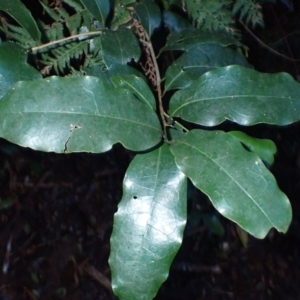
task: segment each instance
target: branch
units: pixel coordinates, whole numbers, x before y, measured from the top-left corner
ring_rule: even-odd
[[[300,59],[294,59],[287,56],[283,54],[278,52],[267,45],[254,34],[243,22],[239,20],[239,21],[241,24],[252,37],[263,47],[267,49],[274,54],[278,56],[282,57],[287,60],[294,62],[299,62],[300,60]]]
[[[65,38],[58,40],[53,41],[42,45],[31,48],[31,52],[35,52],[41,49],[46,48],[53,46],[54,46],[57,44],[61,44],[65,42],[67,42],[70,40],[83,38],[81,39],[87,39],[93,36],[101,35],[102,33],[102,31],[93,31],[95,32],[91,32],[83,33],[75,35]]]
[[[146,32],[145,31],[147,41],[140,39],[140,41],[148,47],[150,51],[152,61],[154,65],[155,69],[157,87],[158,107],[159,113],[161,120],[163,128],[163,135],[165,142],[170,143],[168,139],[167,131],[167,127],[169,126],[166,121],[164,116],[165,114],[162,101],[162,100],[161,79],[159,69],[156,58],[154,50],[151,42]]]

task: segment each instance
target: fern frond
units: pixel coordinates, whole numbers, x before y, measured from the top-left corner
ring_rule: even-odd
[[[60,22],[61,20],[61,18],[57,11],[53,9],[46,5],[45,5],[42,1],[40,2],[43,8],[48,15],[56,22]]]
[[[96,56],[91,55],[87,55],[85,58],[84,65],[83,63],[83,68],[91,67],[97,65],[102,69],[105,69],[106,67],[105,63],[101,55],[94,57]]]
[[[92,26],[92,17],[88,10],[84,9],[86,10],[83,10],[81,14],[82,20],[82,26],[86,26],[90,32],[92,27],[91,24]]]
[[[8,38],[15,41],[21,46],[26,49],[29,49],[36,46],[40,44],[40,43],[32,39],[30,35],[27,31],[27,30],[22,27],[6,23],[4,28],[0,26],[0,30],[7,35]]]
[[[232,4],[230,0],[182,0],[182,9],[187,12],[195,27],[204,30],[215,32],[223,32],[231,36],[239,37],[239,32],[235,26],[235,21],[232,17],[231,8]]]
[[[85,26],[90,29],[91,27],[91,17],[90,13],[86,10],[84,6],[80,4],[77,0],[66,0],[62,3],[75,9],[75,13],[70,14],[68,10],[64,7],[54,8],[54,9],[49,7],[44,4],[42,4],[46,13],[53,19],[55,20],[55,22],[44,27],[44,33],[48,41],[52,41],[65,38],[64,37],[75,35],[79,33],[82,26]]]
[[[264,25],[263,17],[261,9],[261,5],[254,0],[236,0],[233,6],[232,12],[235,17],[239,17],[239,21],[244,21],[247,25],[252,27],[253,29],[257,26],[259,26],[263,27]]]
[[[101,38],[99,37],[97,37],[89,41],[89,53],[90,54],[86,55],[83,67],[85,68],[97,65],[101,65],[99,66],[105,68],[106,66],[103,59],[101,49],[102,51]]]
[[[72,67],[71,66],[70,74],[67,75],[67,77],[74,78],[85,76],[86,76],[86,72],[85,72],[82,70],[77,70]]]
[[[70,15],[66,10],[65,8],[61,7],[54,10],[58,11],[57,12],[61,17],[61,19],[67,19],[71,16]]]
[[[64,27],[62,23],[57,23],[56,25],[52,27],[48,27],[44,28],[44,33],[48,41],[52,41],[61,39],[65,37],[64,34]]]
[[[66,18],[66,27],[68,28],[70,35],[74,35],[79,33],[82,22],[82,15],[78,13],[70,17]]]
[[[23,36],[27,38],[30,36],[26,29],[25,29],[22,27],[14,25],[7,23],[6,24],[8,29],[12,32]]]
[[[72,0],[63,0],[64,4],[65,3],[71,7],[77,12],[79,12],[83,10],[84,10],[84,6],[82,5],[80,1]]]
[[[42,54],[42,58],[39,62],[50,68],[54,69],[56,74],[60,74],[60,73],[64,74],[66,68],[71,69],[71,61],[75,59],[76,60],[80,59],[83,54],[88,54],[88,50],[89,46],[88,41],[82,41],[80,42],[74,42],[51,50],[49,54]]]
[[[9,38],[17,42],[23,47],[27,49],[31,49],[41,73],[46,76],[54,73],[64,75],[74,71],[80,69],[83,64],[90,65],[103,65],[104,63],[102,58],[100,37],[92,39],[84,34],[92,31],[92,19],[91,15],[81,3],[80,0],[60,0],[61,5],[53,9],[42,1],[40,2],[43,8],[45,18],[42,20],[48,20],[50,16],[50,23],[46,24],[41,20],[37,20],[39,27],[43,34],[44,46],[40,46],[42,41],[35,42],[24,28],[7,23],[0,25],[0,30],[4,32]],[[79,36],[79,32],[83,34]]]

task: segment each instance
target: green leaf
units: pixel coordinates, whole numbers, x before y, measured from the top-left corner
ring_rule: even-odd
[[[249,234],[240,227],[237,224],[236,226],[236,231],[239,238],[244,248],[247,248],[248,247],[249,239]]]
[[[172,125],[169,129],[169,133],[172,141],[178,139],[180,139],[186,135],[187,131],[183,129],[180,125],[182,125],[178,122],[173,122],[172,119],[167,119],[168,124]]]
[[[105,28],[105,23],[110,11],[110,0],[80,0],[82,3],[93,16],[98,20],[102,27],[103,28]]]
[[[257,238],[264,238],[270,229],[274,226],[278,231],[286,232],[291,221],[292,215],[291,207],[287,197],[278,187],[273,176],[264,165],[257,155],[246,150],[237,139],[221,131],[214,131],[194,130],[189,132],[180,140],[174,141],[170,148],[175,157],[176,163],[181,171],[192,180],[193,184],[210,198],[214,206],[222,215],[235,222],[241,227]]]
[[[240,131],[232,131],[227,133],[232,136],[238,140],[246,146],[249,150],[250,151],[255,153],[265,162],[269,165],[272,165],[274,161],[274,155],[276,154],[277,150],[276,146],[274,142],[268,139],[262,139],[254,138]]]
[[[41,4],[43,9],[55,22],[59,22],[61,21],[61,17],[59,13],[57,12],[58,11],[40,1],[40,5]]]
[[[110,78],[114,76],[118,76],[120,74],[127,76],[128,75],[134,75],[137,77],[144,78],[144,75],[136,69],[127,65],[113,65],[108,69],[103,70],[100,65],[94,65],[94,66],[86,68],[84,70],[87,75],[92,76],[98,77],[104,82],[110,85],[112,85]]]
[[[69,78],[53,77],[41,80],[17,82],[0,102],[0,136],[14,143],[42,151],[52,151],[60,153],[67,152],[104,152],[110,150],[112,145],[119,142],[129,149],[137,151],[146,150],[158,144],[161,139],[161,128],[156,113],[145,104],[140,102],[127,90],[107,85],[97,78],[87,76],[76,78]]]
[[[184,30],[193,30],[193,25],[185,19],[177,14],[173,12],[168,10],[164,10],[163,13],[163,19],[164,25],[168,27],[171,32],[175,31],[176,32],[180,32]]]
[[[123,26],[124,25],[132,20],[132,16],[128,8],[136,0],[115,0],[113,1],[114,5],[114,9],[113,18],[110,25],[112,30],[117,30],[119,26]]]
[[[27,64],[27,54],[25,50],[21,47],[16,44],[7,42],[0,44],[0,99],[4,96],[9,89],[18,81],[25,80],[31,80],[40,78],[43,76],[35,69]]]
[[[111,78],[111,80],[113,83],[115,87],[121,87],[127,89],[133,93],[139,100],[146,104],[152,109],[156,110],[156,101],[152,92],[145,80],[135,75],[125,75],[121,74],[123,75],[118,75]]]
[[[258,4],[256,1],[250,0],[245,0],[247,1],[241,0],[243,1],[239,0],[234,2],[232,9],[232,15],[237,19],[239,19],[239,21],[243,22],[249,27],[250,27],[254,28],[258,26],[264,27],[264,23],[262,11],[262,7],[259,2]],[[268,0],[265,2],[274,2],[276,1]]]
[[[264,123],[282,125],[286,125],[300,120],[300,86],[288,73],[267,74],[263,74],[256,71],[238,66],[229,66],[211,71],[204,74],[198,79],[187,89],[181,90],[174,94],[170,101],[170,111],[171,117],[180,117],[184,120],[206,126],[214,126],[219,124],[227,119],[242,125],[250,126],[259,123]]]
[[[19,0],[1,0],[0,3],[0,9],[8,14],[18,22],[22,27],[26,29],[32,38],[36,40],[40,40],[41,36],[41,34],[39,30],[35,21],[30,12],[23,3]]]
[[[122,300],[142,300],[153,299],[162,283],[166,280],[170,266],[181,244],[187,215],[186,209],[187,179],[175,165],[174,158],[166,144],[156,150],[145,154],[137,155],[131,163],[126,173],[123,184],[123,197],[114,218],[114,225],[111,240],[111,252],[109,261],[112,273],[112,285],[115,294]]]
[[[132,60],[132,59],[136,61],[138,60],[141,54],[140,48],[137,40],[131,30],[127,29],[122,29],[122,28],[114,32],[110,31],[104,31],[101,38],[102,44],[102,52],[103,58],[105,63],[108,68],[115,64],[126,64]]]
[[[186,51],[195,46],[201,44],[212,43],[216,43],[220,45],[225,47],[231,45],[235,45],[240,47],[244,46],[240,42],[226,35],[219,33],[214,33],[195,29],[193,30],[184,30],[180,32],[171,32],[168,36],[166,44],[159,52],[161,53],[165,51],[170,51],[179,50]]]
[[[136,14],[138,17],[143,27],[147,33],[149,37],[151,37],[153,33],[154,29],[155,29],[161,25],[161,13],[159,8],[155,3],[148,1],[142,1],[132,5],[132,7],[134,7]]]
[[[229,65],[239,65],[251,68],[251,65],[247,61],[244,55],[237,51],[231,49],[227,47],[223,47],[218,44],[212,43],[205,44],[200,44],[187,50],[187,51],[168,68],[165,77],[165,92],[174,89],[184,89],[191,85],[192,82],[206,72],[217,68]]]

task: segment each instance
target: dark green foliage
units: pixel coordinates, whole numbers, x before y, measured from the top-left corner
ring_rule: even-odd
[[[232,12],[234,16],[238,16],[239,20],[243,21],[249,26],[255,27],[258,26],[264,26],[263,15],[262,16],[261,5],[255,0],[236,0],[234,3]]]
[[[147,300],[153,298],[168,275],[169,268],[182,242],[186,220],[187,178],[211,200],[212,205],[223,215],[257,238],[264,238],[272,227],[286,233],[292,218],[291,207],[287,197],[278,187],[275,179],[266,166],[273,163],[276,147],[272,141],[251,137],[241,131],[227,132],[212,128],[228,120],[245,127],[261,123],[284,125],[300,120],[299,84],[288,74],[262,74],[252,69],[244,54],[248,49],[240,40],[240,34],[236,28],[236,18],[250,26],[264,25],[259,5],[252,1],[208,0],[142,1],[124,0],[66,0],[54,7],[41,2],[44,14],[36,25],[27,9],[22,7],[23,12],[2,19],[2,28],[6,41],[0,45],[0,136],[20,145],[42,151],[53,151],[58,153],[87,152],[99,153],[108,151],[117,143],[132,151],[139,152],[132,161],[125,175],[123,186],[124,193],[115,217],[111,243],[111,255],[109,261],[112,272],[112,286],[117,296],[124,300]],[[19,0],[7,1],[0,9],[8,12],[11,5],[15,7]],[[27,54],[36,70],[26,64]],[[40,80],[41,72],[46,78]]]
[[[92,31],[97,31],[93,24],[93,18],[89,12],[80,1],[72,0],[67,0],[62,2],[62,6],[53,8],[41,2],[44,13],[43,18],[49,21],[49,17],[53,21],[46,23],[42,20],[38,21],[42,36],[40,41],[33,40],[25,28],[11,24],[9,20],[5,20],[5,22],[1,28],[8,38],[17,42],[24,48],[29,49],[48,42],[48,46],[37,50],[33,50],[36,54],[36,58],[44,76],[51,73],[60,74],[64,74],[76,69],[78,70],[80,65],[102,64],[102,60],[99,43],[99,38],[94,40],[88,40],[83,34]],[[67,41],[64,39],[70,37]]]
[[[33,39],[25,28],[11,24],[7,23],[6,22],[5,27],[0,27],[1,31],[5,33],[7,37],[15,41],[24,48],[26,49],[30,49],[33,47],[38,45],[39,43]]]
[[[193,22],[194,26],[203,30],[214,31],[221,31],[233,36],[237,34],[237,31],[235,27],[235,23],[232,17],[231,12],[231,5],[230,1],[226,0],[213,1],[207,0],[198,0],[194,1],[185,1],[185,8]]]
[[[46,66],[51,69],[53,68],[56,74],[63,73],[67,69],[71,68],[72,59],[78,60],[85,54],[89,53],[89,41],[81,41],[79,42],[74,42],[66,45],[62,47],[58,47],[52,50],[51,50],[50,54],[42,54],[40,62]]]
[[[191,1],[185,0],[182,1],[178,0],[166,0],[162,2],[163,6],[167,8],[175,5],[179,7],[188,14],[195,27],[204,30],[216,32],[222,32],[240,39],[240,33],[236,26],[236,18],[244,22],[249,26],[253,27],[260,26],[264,26],[263,16],[260,3],[267,1],[245,0],[237,0],[233,1],[227,0],[218,0],[214,1],[206,0],[195,0]]]
[[[47,41],[50,42],[61,40],[67,37],[77,35],[81,33],[89,32],[91,29],[91,23],[92,17],[82,4],[73,0],[64,1],[66,7],[61,7],[54,10],[41,2],[46,13],[53,19],[54,23],[43,26],[43,34]],[[67,43],[55,44],[55,47],[50,47],[50,51],[44,52],[42,53],[40,63],[46,66],[44,69],[48,72],[53,69],[56,74],[63,74],[66,70],[70,70],[73,62],[75,61],[79,62],[84,60],[83,58],[88,55],[92,58],[96,58],[92,55],[93,51],[90,49],[88,40],[81,41],[79,37],[78,40],[71,43]],[[75,13],[69,13],[70,9],[67,11],[68,6],[72,7],[75,11]]]
[[[6,22],[8,16],[12,21],[18,22],[17,23],[26,30],[33,40],[38,40],[41,38],[41,34],[37,25],[33,17],[30,12],[22,2],[21,0],[1,0],[0,3],[0,11],[4,12],[6,14],[2,17],[1,18],[1,22],[3,26],[3,29],[6,30]]]

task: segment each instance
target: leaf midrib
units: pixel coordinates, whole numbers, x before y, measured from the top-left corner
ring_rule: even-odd
[[[144,103],[148,105],[151,109],[152,110],[155,108],[151,106],[151,105],[144,95],[141,93],[140,92],[134,85],[130,84],[130,82],[128,81],[125,80],[127,79],[122,78],[123,82],[129,86],[131,88],[143,99],[144,99]]]
[[[150,211],[151,209],[150,217],[147,221],[146,230],[144,234],[143,235],[141,245],[138,252],[138,256],[135,263],[135,270],[133,276],[133,283],[135,283],[135,279],[137,275],[137,271],[138,269],[137,267],[140,260],[141,253],[146,250],[143,246],[145,242],[146,236],[148,232],[149,226],[149,220],[150,218],[151,219],[153,208],[156,202],[154,199],[155,198],[158,182],[158,176],[161,160],[161,154],[162,150],[160,147],[157,161],[157,165],[155,177],[156,177],[154,186],[153,191],[151,207]]]
[[[58,112],[44,111],[46,112],[40,111],[36,111],[38,112],[20,112],[4,113],[0,113],[0,115],[11,115],[15,114],[21,116],[19,115],[30,114],[42,114],[40,113],[49,114],[70,114],[91,117],[95,117],[108,118],[121,121],[135,123],[133,124],[138,124],[144,126],[160,131],[160,129],[150,125],[147,123],[143,123],[129,119],[127,119],[111,116],[100,115],[83,113],[73,112]]]
[[[200,153],[203,155],[212,162],[226,173],[231,179],[253,202],[265,216],[272,226],[273,227],[277,228],[277,226],[273,223],[265,212],[253,198],[248,192],[244,190],[240,184],[224,169],[222,165],[220,165],[205,153],[203,152],[199,149],[194,146],[183,141],[177,141],[177,143],[182,143]]]
[[[260,97],[267,98],[272,98],[276,100],[288,99],[289,100],[295,101],[298,99],[296,98],[288,97],[288,98],[283,96],[281,97],[272,96],[260,95],[232,95],[228,96],[221,96],[206,98],[196,99],[192,101],[186,102],[184,103],[175,110],[172,112],[172,116],[175,116],[173,115],[184,107],[197,102],[213,100],[225,99],[224,101],[228,99],[237,98],[256,98]]]

